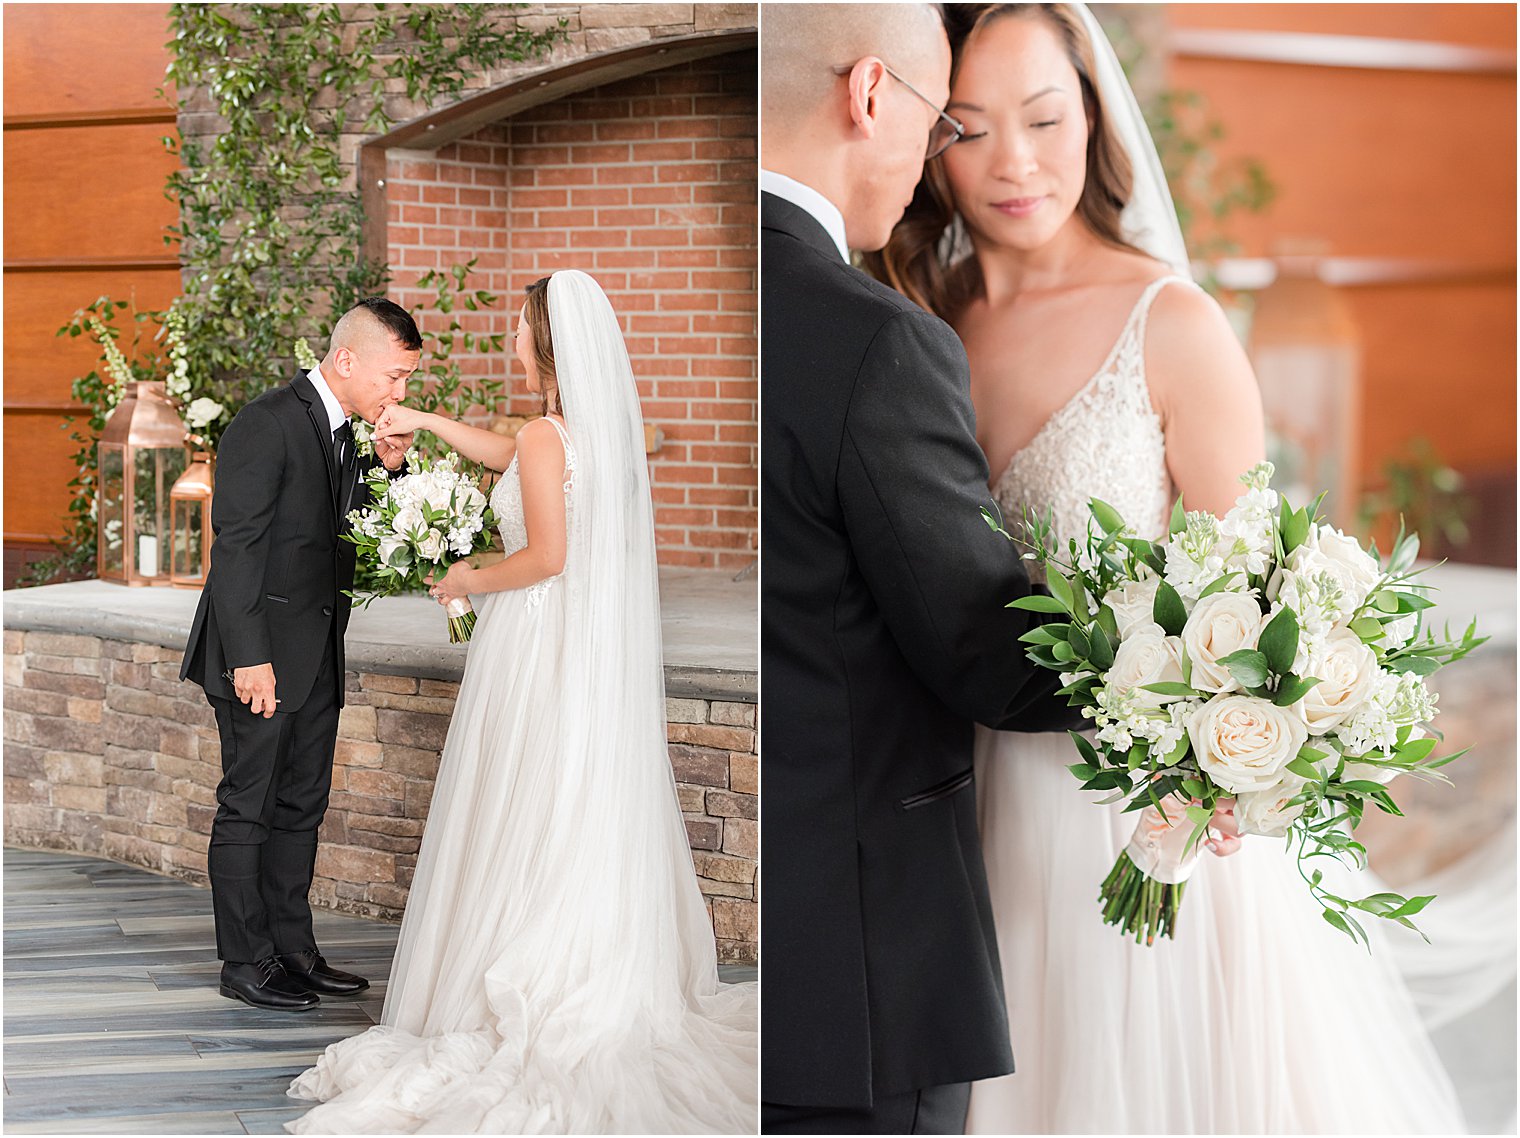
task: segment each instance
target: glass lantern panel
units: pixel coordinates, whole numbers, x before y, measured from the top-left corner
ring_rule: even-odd
[[[137,572],[148,579],[168,574],[168,544],[169,531],[170,491],[174,482],[186,467],[186,453],[183,447],[168,448],[142,448],[134,451],[134,528],[137,547],[135,554]]]
[[[98,568],[102,576],[125,576],[123,540],[123,511],[124,455],[120,446],[102,445],[99,452],[99,479],[97,501],[97,520],[99,551]]]
[[[186,578],[197,578],[201,575],[202,549],[205,527],[207,523],[205,506],[202,499],[190,500],[178,500],[173,502],[173,559],[170,570],[174,576]]]

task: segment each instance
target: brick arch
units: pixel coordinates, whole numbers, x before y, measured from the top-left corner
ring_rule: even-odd
[[[576,60],[512,81],[409,123],[366,146],[361,166],[374,255],[390,264],[395,298],[408,305],[425,300],[414,284],[426,270],[478,258],[478,286],[504,296],[507,310],[461,317],[473,330],[505,332],[525,284],[560,267],[580,267],[601,280],[623,324],[647,422],[658,429],[662,443],[649,459],[661,563],[665,565],[741,569],[753,561],[757,545],[757,129],[756,36],[749,30],[666,39]],[[502,375],[502,357],[460,360],[465,375]],[[522,415],[535,409],[521,394],[520,369],[513,363],[514,397],[505,410]]]

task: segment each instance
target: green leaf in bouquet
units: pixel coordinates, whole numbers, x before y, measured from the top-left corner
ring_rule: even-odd
[[[1187,778],[1182,781],[1182,789],[1191,797],[1196,798],[1200,798],[1204,795],[1205,789],[1204,784],[1198,779]]]
[[[1229,571],[1217,578],[1202,590],[1199,597],[1200,600],[1226,589],[1234,578],[1241,575],[1239,571]]]
[[[1069,643],[1063,640],[1051,645],[1050,652],[1054,659],[1061,664],[1068,664],[1075,660],[1075,654]]]
[[[1375,642],[1383,637],[1383,625],[1377,618],[1370,616],[1361,616],[1352,620],[1349,624],[1349,629],[1365,643]]]
[[[1181,495],[1175,500],[1170,516],[1168,532],[1168,536],[1172,536],[1184,531],[1186,527],[1186,518]]]
[[[1290,673],[1297,651],[1299,639],[1299,625],[1297,617],[1291,608],[1283,607],[1261,632],[1258,643],[1258,648],[1272,674],[1281,676]]]
[[[1117,621],[1113,610],[1106,604],[1100,604],[1095,617],[1095,623],[1109,635],[1117,639],[1118,635]]]
[[[1419,770],[1424,771],[1431,771],[1444,766],[1466,755],[1472,749],[1468,747],[1452,754],[1435,759],[1427,760],[1418,764]]]
[[[1189,805],[1186,809],[1186,815],[1195,824],[1207,826],[1213,816],[1213,812],[1206,807]]]
[[[1118,641],[1117,633],[1111,633],[1103,627],[1101,622],[1090,630],[1088,661],[1100,671],[1105,671],[1112,666],[1114,659],[1114,643]]]
[[[1125,526],[1124,520],[1116,509],[1097,498],[1092,498],[1089,503],[1089,508],[1092,515],[1106,534],[1114,534],[1123,530]]]
[[[1360,924],[1348,916],[1327,908],[1322,910],[1322,916],[1327,922],[1359,943],[1367,944],[1370,952],[1370,942]]]
[[[1069,614],[1069,607],[1052,597],[1043,594],[1033,593],[1008,603],[1005,607],[1041,613]]]
[[[1401,518],[1400,537],[1396,541],[1389,559],[1388,572],[1392,575],[1402,574],[1412,567],[1418,555],[1420,542],[1418,534],[1412,533],[1404,534]]]
[[[1312,762],[1316,762],[1327,757],[1329,752],[1318,748],[1307,742],[1300,747],[1296,757],[1306,759]]]
[[[1290,554],[1306,541],[1311,525],[1310,515],[1305,508],[1287,514],[1280,524],[1284,556]]]
[[[1407,900],[1400,894],[1388,892],[1372,894],[1351,903],[1353,907],[1377,916],[1385,916],[1397,909]]]
[[[1416,593],[1401,591],[1395,594],[1398,603],[1397,612],[1400,616],[1433,608],[1436,602]]]
[[[1314,763],[1304,758],[1296,756],[1286,764],[1287,769],[1303,778],[1310,780],[1320,779],[1321,773]]]
[[[1148,747],[1142,742],[1136,742],[1131,747],[1127,755],[1126,764],[1128,770],[1133,771],[1144,766],[1148,755]]]
[[[1284,675],[1273,697],[1273,704],[1282,707],[1290,706],[1302,699],[1307,692],[1321,682],[1319,678],[1311,677],[1300,677],[1290,672]]]
[[[1208,820],[1200,822],[1195,822],[1194,828],[1184,848],[1183,856],[1190,854],[1198,842],[1208,830]]]
[[[1398,747],[1396,752],[1399,758],[1418,762],[1431,754],[1438,741],[1432,737],[1423,737],[1418,739],[1413,739]]]
[[[1055,630],[1060,626],[1040,625],[1022,634],[1018,639],[1021,643],[1047,645],[1055,643],[1057,640],[1064,639],[1064,635],[1060,634]]]
[[[1181,762],[1191,745],[1189,736],[1184,732],[1174,747],[1162,760],[1162,766],[1174,766]]]
[[[1067,769],[1076,777],[1084,782],[1092,778],[1098,771],[1095,767],[1085,764],[1080,763],[1069,765]]]
[[[1436,899],[1434,894],[1410,898],[1388,916],[1392,917],[1408,917],[1418,914],[1431,902]]]
[[[1183,677],[1183,682],[1187,683],[1191,686],[1192,662],[1185,646],[1180,649],[1180,656],[1181,670]]]
[[[1086,660],[1090,655],[1090,643],[1088,637],[1079,625],[1073,623],[1068,626],[1066,634],[1066,640],[1074,653],[1077,659]]]
[[[1057,600],[1063,606],[1065,611],[1075,615],[1077,611],[1071,583],[1066,578],[1055,565],[1047,565],[1047,585],[1053,598]]]
[[[1029,658],[1041,666],[1051,670],[1063,671],[1062,662],[1054,656],[1054,645],[1041,645],[1031,645],[1026,653]],[[1065,647],[1064,640],[1061,645]]]
[[[1434,674],[1442,665],[1439,661],[1431,657],[1420,655],[1406,655],[1390,659],[1387,666],[1392,670],[1401,673],[1412,673],[1424,677]]]
[[[1153,606],[1153,620],[1170,636],[1180,635],[1186,623],[1187,615],[1181,597],[1169,583],[1159,579]]]
[[[1383,613],[1392,615],[1398,612],[1398,601],[1395,595],[1387,590],[1380,589],[1368,598],[1374,608]]]
[[[1186,697],[1196,697],[1201,695],[1189,685],[1176,682],[1160,682],[1141,686],[1141,690],[1163,695]]]
[[[1266,683],[1269,673],[1266,657],[1261,651],[1244,649],[1229,654],[1218,661],[1227,667],[1236,681],[1245,688],[1257,688]]]

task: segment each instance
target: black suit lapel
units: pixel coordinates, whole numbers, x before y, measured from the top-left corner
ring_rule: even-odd
[[[807,210],[775,194],[763,192],[761,196],[762,213],[761,218],[762,227],[783,232],[803,242],[833,261],[842,262],[838,247],[824,226]]]
[[[306,406],[307,412],[320,445],[329,478],[331,500],[336,510],[339,500],[339,472],[336,463],[331,431],[328,426],[327,412],[320,396],[306,373],[302,373],[292,381],[291,387]]]

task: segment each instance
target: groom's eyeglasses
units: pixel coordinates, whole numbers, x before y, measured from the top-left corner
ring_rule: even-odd
[[[963,124],[940,108],[897,72],[883,62],[884,70],[922,101],[933,109],[938,117],[930,132],[926,150],[926,160],[931,160],[941,155],[952,145],[964,137],[965,129]],[[842,77],[850,73],[854,65],[835,65],[832,69],[835,75]]]

